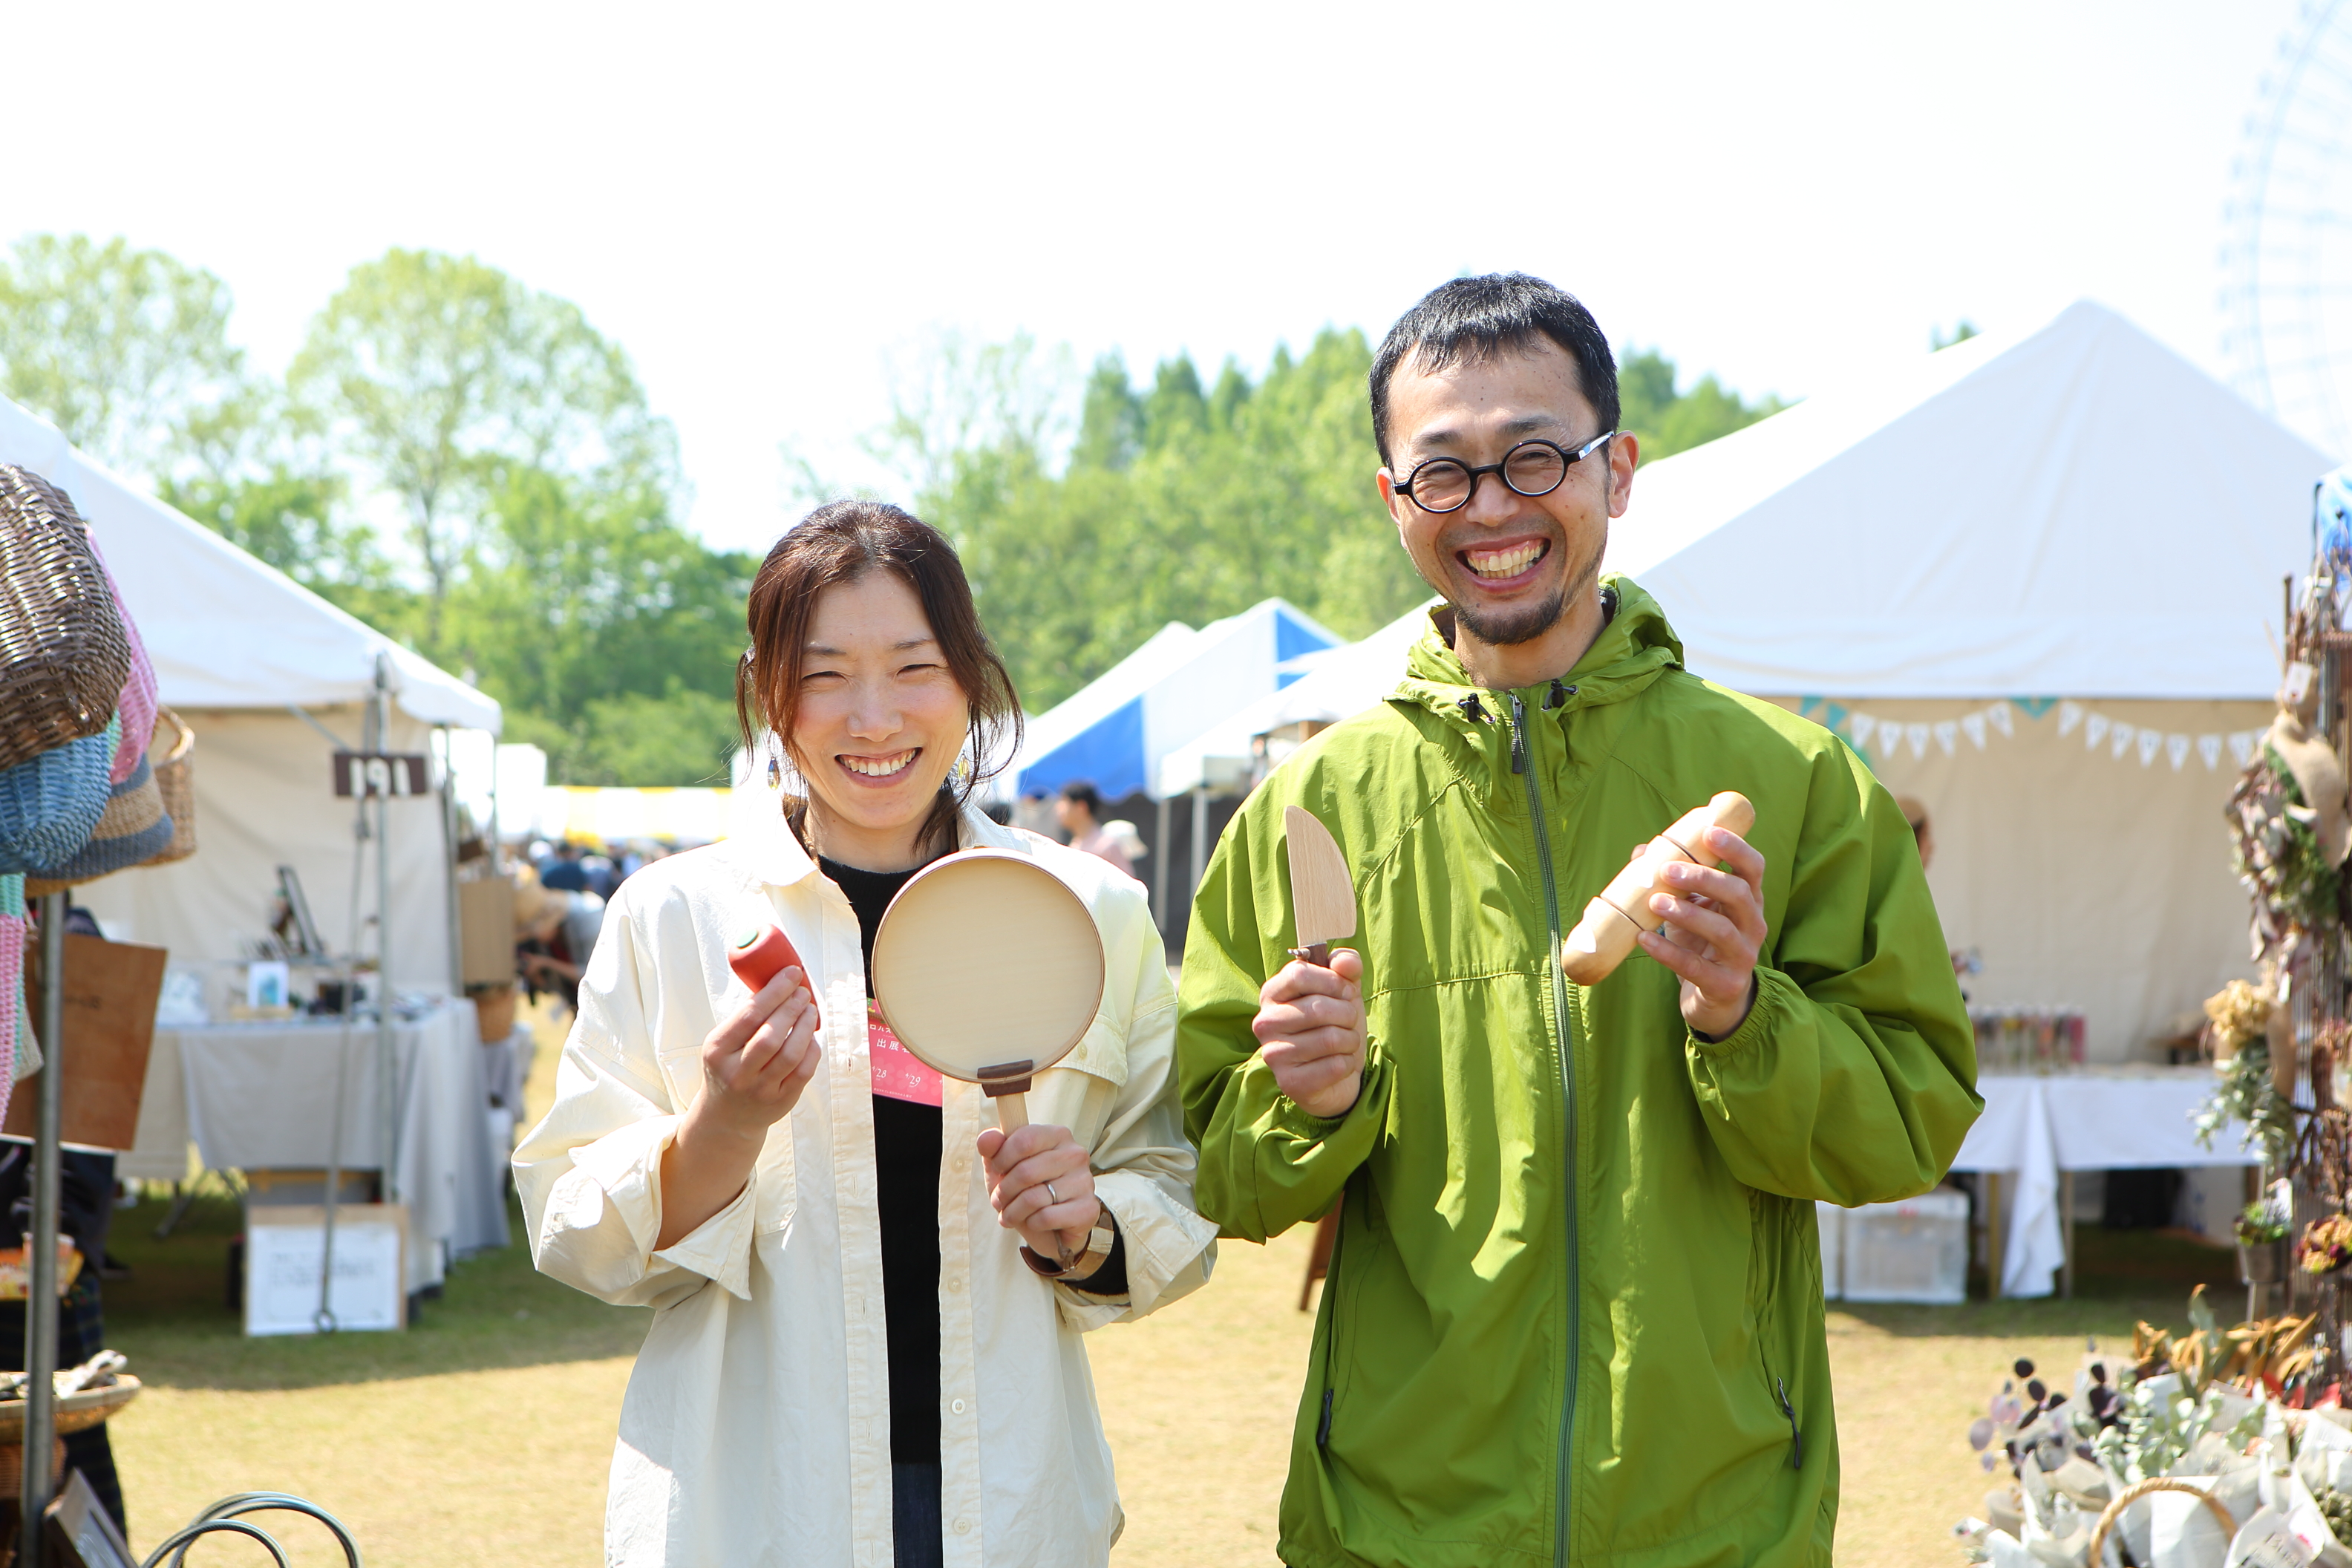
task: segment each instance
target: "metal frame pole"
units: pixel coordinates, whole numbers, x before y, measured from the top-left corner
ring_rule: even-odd
[[[387,1204],[399,1202],[400,1184],[397,1173],[398,1115],[394,1016],[393,1007],[391,859],[389,838],[390,783],[387,771],[384,792],[378,795],[376,849],[378,890],[378,1078],[381,1100],[383,1199]],[[389,752],[389,656],[379,652],[376,662],[373,715],[378,753]]]
[[[1169,862],[1173,858],[1171,838],[1171,815],[1169,800],[1163,795],[1157,803],[1157,833],[1152,848],[1153,870],[1152,901],[1154,917],[1164,937],[1167,931],[1167,896]]]
[[[18,1561],[28,1568],[40,1568],[44,1561],[44,1522],[52,1494],[51,1453],[54,1438],[54,1374],[57,1370],[58,1331],[57,1248],[61,1187],[60,1164],[63,994],[67,894],[46,894],[40,901],[42,984],[38,1037],[44,1058],[38,1077],[36,1142],[34,1153],[32,1257],[28,1259],[25,1358],[27,1384],[20,1501],[23,1523]]]
[[[1208,785],[1203,782],[1192,790],[1190,858],[1191,874],[1187,900],[1187,908],[1196,899],[1204,876],[1207,855]]]

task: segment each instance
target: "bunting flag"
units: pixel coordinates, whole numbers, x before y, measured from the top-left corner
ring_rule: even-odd
[[[1963,737],[1976,752],[1985,751],[1991,737],[2015,738],[2017,710],[2036,721],[2055,709],[2058,736],[2070,739],[2079,733],[2087,750],[2105,750],[2114,761],[2136,760],[2145,769],[2163,756],[2173,772],[2182,772],[2193,754],[2209,773],[2220,771],[2225,753],[2234,768],[2245,767],[2262,741],[2263,730],[2191,735],[2141,727],[2072,700],[2053,698],[2010,699],[1952,719],[1929,723],[1900,721],[1853,710],[1822,697],[1801,697],[1799,711],[1847,738],[1857,751],[1884,762],[1906,748],[1915,760],[1925,760],[1931,742],[1946,757],[1956,757]]]

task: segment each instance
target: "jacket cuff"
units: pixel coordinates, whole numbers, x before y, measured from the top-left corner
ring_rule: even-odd
[[[572,1164],[604,1193],[607,1204],[627,1224],[633,1243],[645,1258],[644,1274],[650,1279],[667,1267],[687,1269],[712,1279],[740,1299],[749,1301],[749,1270],[756,1173],[734,1200],[670,1247],[654,1250],[662,1226],[663,1205],[658,1170],[664,1154],[673,1142],[683,1118],[670,1114],[633,1122],[571,1152]]]
[[[1755,994],[1748,1015],[1734,1031],[1718,1040],[1709,1040],[1686,1028],[1686,1048],[1706,1058],[1727,1058],[1762,1043],[1770,1032],[1786,1004],[1785,990],[1795,984],[1785,974],[1759,964],[1754,971]]]
[[[1314,1115],[1278,1089],[1275,1095],[1271,1120],[1276,1127],[1310,1143],[1322,1143],[1349,1125],[1351,1120],[1368,1114],[1368,1108],[1378,1097],[1375,1092],[1382,1065],[1376,1037],[1369,1036],[1357,1100],[1339,1117],[1326,1118]]]

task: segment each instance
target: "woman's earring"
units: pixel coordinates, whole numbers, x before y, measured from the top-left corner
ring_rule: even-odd
[[[772,790],[780,789],[782,783],[782,771],[780,758],[772,746],[767,763],[767,785]]]

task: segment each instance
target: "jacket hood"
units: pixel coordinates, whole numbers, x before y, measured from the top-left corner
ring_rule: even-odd
[[[1647,688],[1669,668],[1683,668],[1684,647],[1654,599],[1629,576],[1612,574],[1602,577],[1603,593],[1614,597],[1615,610],[1591,647],[1561,680],[1575,690],[1567,706],[1582,707],[1623,700]],[[1440,603],[1429,610],[1430,625],[1408,654],[1406,677],[1390,700],[1422,707],[1460,727],[1473,723],[1463,704],[1475,695],[1492,710],[1496,694],[1477,684],[1451,647],[1452,608]],[[1549,682],[1524,691],[1548,694]]]

